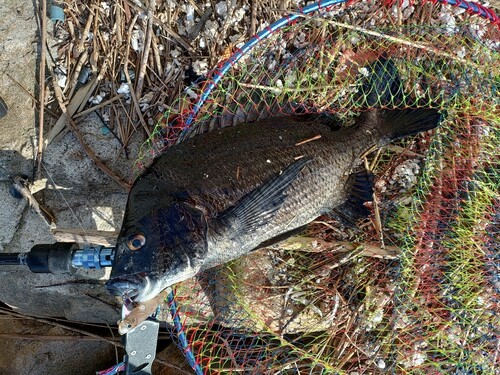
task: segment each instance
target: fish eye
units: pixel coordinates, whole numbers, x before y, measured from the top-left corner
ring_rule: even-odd
[[[127,239],[127,245],[130,250],[134,251],[138,250],[144,246],[146,242],[146,240],[145,236],[141,233],[137,233],[135,234],[129,235]]]

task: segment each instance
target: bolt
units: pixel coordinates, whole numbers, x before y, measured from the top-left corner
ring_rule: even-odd
[[[153,356],[151,354],[147,354],[146,357],[146,359],[149,359]]]
[[[135,350],[131,352],[130,355],[132,356],[136,355],[137,352]]]
[[[139,329],[144,330],[147,328],[144,324],[142,327],[141,325],[141,328]]]

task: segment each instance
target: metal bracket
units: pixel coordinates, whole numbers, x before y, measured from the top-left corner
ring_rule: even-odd
[[[155,358],[159,331],[159,322],[155,320],[147,319],[140,324],[135,328],[123,335],[123,340],[126,352],[124,359],[125,365],[125,375],[152,375],[152,364]]]

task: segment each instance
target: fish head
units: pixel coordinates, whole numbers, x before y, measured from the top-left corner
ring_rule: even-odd
[[[136,302],[142,302],[155,298],[164,288],[194,276],[199,271],[207,252],[207,224],[205,214],[200,210],[188,204],[176,202],[171,202],[165,205],[156,205],[147,209],[145,214],[138,214],[144,212],[144,207],[139,209],[134,208],[129,199],[123,224],[117,241],[111,275],[106,285],[108,292]]]

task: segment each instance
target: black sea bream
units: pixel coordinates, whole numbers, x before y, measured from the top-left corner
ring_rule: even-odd
[[[438,125],[441,117],[438,110],[429,108],[407,108],[392,110],[374,109],[361,113],[355,125],[336,131],[316,118],[307,120],[299,116],[283,116],[211,131],[197,136],[169,149],[155,160],[136,180],[130,192],[122,227],[118,240],[112,272],[107,287],[110,292],[140,302],[153,298],[164,288],[191,277],[208,268],[225,263],[246,254],[277,237],[304,226],[319,216],[348,203],[357,204],[356,199],[365,200],[362,190],[370,190],[370,179],[365,172],[357,172],[362,156],[369,150],[386,145],[392,140],[434,128]],[[392,60],[380,59],[369,67],[372,77],[368,77],[363,90],[368,96],[368,103],[402,98],[402,86]]]

